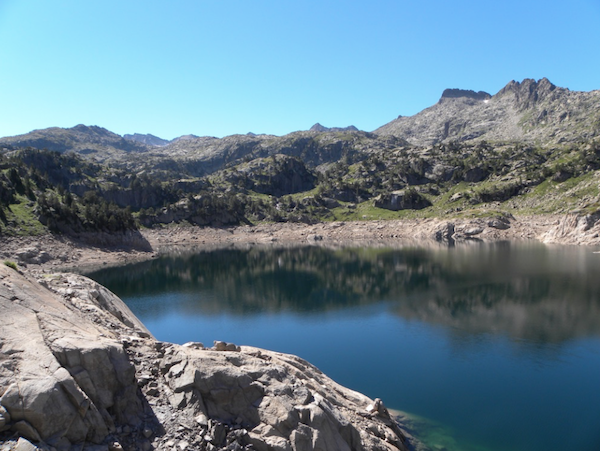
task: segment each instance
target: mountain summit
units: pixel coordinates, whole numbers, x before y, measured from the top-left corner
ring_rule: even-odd
[[[579,143],[600,136],[600,91],[580,92],[558,87],[543,77],[539,80],[526,79],[521,82],[512,81],[493,96],[486,92],[453,88],[444,90],[437,103],[412,116],[399,117],[371,133],[361,132],[355,126],[329,128],[317,123],[307,131],[294,132],[281,137],[269,135],[234,135],[222,138],[185,135],[168,142],[152,135],[133,134],[122,137],[101,127],[80,125],[70,128],[54,127],[17,136],[0,139],[0,145],[15,148],[30,146],[63,152],[70,151],[90,157],[97,161],[117,160],[129,164],[135,160],[147,164],[154,159],[196,159],[204,163],[193,166],[204,174],[220,169],[222,165],[249,158],[265,157],[277,153],[306,158],[315,165],[336,161],[343,154],[351,159],[359,153],[402,146],[430,146],[438,143],[484,141],[499,143],[518,143],[541,145]]]
[[[12,137],[5,137],[0,140],[0,145],[4,145],[16,147],[29,147],[52,150],[62,152],[72,151],[84,155],[92,155],[102,160],[108,159],[117,154],[146,151],[148,147],[142,143],[125,139],[119,135],[99,126],[89,126],[80,124],[70,128],[51,127],[46,129],[35,130],[26,134]]]
[[[468,141],[476,139],[492,141],[517,141],[547,143],[561,143],[585,140],[600,133],[600,91],[578,92],[555,86],[547,78],[539,80],[527,79],[521,82],[511,81],[493,97],[482,91],[478,92],[458,89],[446,89],[438,103],[412,116],[398,118],[374,131],[380,135],[392,135],[405,138],[412,144],[425,146],[448,141]]]
[[[492,97],[489,93],[482,91],[476,92],[472,90],[454,89],[447,89],[443,91],[440,101],[443,99],[454,98],[459,98],[463,97],[472,99],[477,100],[486,100]]]
[[[309,130],[309,131],[318,132],[330,132],[351,131],[358,131],[358,130],[355,126],[351,125],[347,127],[333,127],[329,128],[324,126],[319,123],[315,123]]]

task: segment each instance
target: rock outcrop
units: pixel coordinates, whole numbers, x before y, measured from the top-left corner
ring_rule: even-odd
[[[480,91],[476,92],[472,90],[456,89],[447,89],[443,91],[440,101],[446,98],[458,98],[462,97],[469,98],[477,100],[486,100],[491,98],[491,96],[488,92]]]
[[[375,207],[395,211],[410,209],[417,210],[425,208],[431,205],[431,202],[414,190],[409,189],[407,190],[400,190],[389,193],[383,194],[374,199],[373,204]]]
[[[342,387],[299,357],[219,342],[207,349],[200,342],[178,345],[156,341],[118,297],[89,279],[71,274],[47,275],[36,281],[31,274],[23,274],[0,264],[0,444],[0,449],[93,450],[97,451],[166,449],[193,450],[317,450],[407,450],[409,445],[399,426],[381,402]]]
[[[543,234],[540,238],[541,242],[548,243],[590,245],[600,245],[600,212],[596,212],[592,214],[572,214],[566,215],[556,222],[556,224]]]

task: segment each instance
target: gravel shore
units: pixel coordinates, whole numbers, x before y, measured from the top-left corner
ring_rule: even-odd
[[[306,244],[328,246],[357,245],[375,245],[400,246],[408,244],[432,245],[448,245],[483,241],[487,242],[507,240],[537,240],[560,222],[558,216],[523,216],[507,219],[503,222],[495,222],[489,218],[452,220],[429,219],[417,220],[393,220],[321,223],[312,225],[293,223],[275,223],[223,228],[216,228],[175,225],[158,229],[148,229],[122,237],[108,237],[104,235],[90,235],[76,239],[62,236],[50,235],[31,237],[0,237],[0,258],[17,262],[19,266],[42,271],[68,270],[78,272],[101,266],[116,265],[154,258],[158,255],[174,251],[190,251],[230,246],[273,245],[281,246]]]

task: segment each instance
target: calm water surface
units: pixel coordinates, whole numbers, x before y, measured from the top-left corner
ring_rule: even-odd
[[[581,451],[600,451],[600,254],[589,248],[501,244],[439,248],[360,248],[328,249],[314,246],[289,249],[255,248],[243,250],[233,249],[166,257],[121,268],[105,269],[90,276],[120,295],[159,340],[181,343],[198,340],[210,346],[215,339],[296,354],[310,361],[339,383],[383,400],[388,407],[409,413],[415,433],[434,449],[461,450],[527,451],[569,449]]]

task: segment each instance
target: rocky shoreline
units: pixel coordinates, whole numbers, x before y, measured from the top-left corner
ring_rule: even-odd
[[[214,228],[178,225],[155,229],[148,229],[115,237],[101,234],[80,237],[76,239],[52,235],[37,237],[0,237],[0,258],[14,261],[19,265],[35,271],[45,271],[70,270],[76,272],[108,265],[116,265],[155,258],[158,254],[184,250],[190,251],[230,246],[272,245],[280,246],[305,244],[328,246],[359,245],[381,245],[400,246],[407,243],[423,245],[450,245],[476,242],[537,240],[546,243],[588,245],[600,245],[600,215],[540,215],[536,216],[509,216],[453,220],[433,219],[411,220],[391,220],[323,223],[309,225],[296,223],[273,223],[223,228]]]

